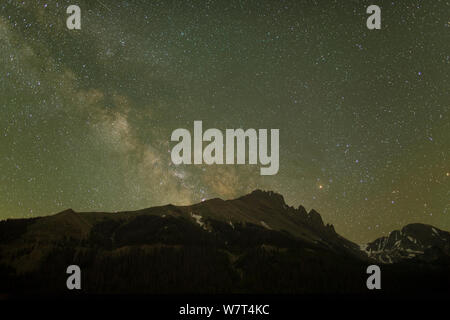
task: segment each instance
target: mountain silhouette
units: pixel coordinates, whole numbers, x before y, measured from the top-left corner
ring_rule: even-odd
[[[66,294],[67,266],[75,264],[82,269],[83,293],[366,293],[367,266],[377,264],[382,266],[384,291],[390,293],[432,292],[448,294],[450,285],[449,233],[430,226],[414,224],[369,243],[365,249],[337,234],[333,226],[324,223],[319,213],[314,210],[307,212],[303,206],[296,208],[287,205],[281,195],[271,191],[256,190],[251,193],[233,200],[212,199],[188,206],[167,205],[140,210],[114,213],[90,212],[79,213],[69,209],[54,215],[29,219],[14,219],[0,222],[0,294],[39,293]]]
[[[446,256],[450,256],[450,233],[439,229],[432,226],[418,223],[406,225],[400,230],[396,230],[390,233],[389,236],[379,238],[367,245],[365,249],[369,256],[383,263],[392,263],[410,259],[428,261],[433,261]]]

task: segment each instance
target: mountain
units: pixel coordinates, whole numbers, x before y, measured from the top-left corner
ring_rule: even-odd
[[[66,267],[75,263],[82,269],[82,293],[310,293],[366,293],[367,266],[376,263],[383,266],[383,285],[383,291],[392,293],[429,291],[449,293],[450,284],[448,260],[436,258],[445,256],[448,233],[431,227],[431,232],[440,236],[429,239],[429,229],[406,226],[401,234],[406,240],[400,243],[402,248],[413,250],[405,244],[410,237],[425,246],[423,250],[435,250],[434,259],[423,259],[420,265],[407,260],[394,258],[393,250],[400,248],[393,240],[377,240],[367,246],[367,251],[362,251],[358,245],[337,234],[333,226],[324,223],[319,213],[314,210],[308,212],[301,206],[295,208],[287,205],[281,195],[270,191],[255,190],[251,193],[233,200],[212,199],[188,206],[167,205],[134,211],[112,213],[92,212],[79,213],[69,209],[54,215],[30,219],[7,220],[0,222],[0,294],[45,293],[68,294]],[[388,251],[393,264],[383,265]]]
[[[393,263],[405,260],[417,260],[430,262],[446,256],[450,257],[450,233],[428,225],[416,223],[407,225],[400,230],[396,230],[390,233],[389,236],[379,238],[367,245],[365,249],[369,257],[373,258],[383,263]]]
[[[263,227],[268,230],[287,232],[301,240],[327,248],[362,257],[360,250],[358,245],[342,237],[336,233],[333,226],[329,224],[324,224],[320,214],[313,210],[308,213],[302,205],[297,208],[290,207],[286,204],[282,195],[269,191],[256,190],[249,194],[234,200],[229,200],[225,201],[217,198],[191,206],[179,208],[182,215],[188,214],[201,224],[204,219],[206,221],[209,219],[226,222],[232,226],[236,223],[248,223]],[[209,229],[207,222],[203,228]]]

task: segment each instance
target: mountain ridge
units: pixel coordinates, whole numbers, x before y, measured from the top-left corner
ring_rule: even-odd
[[[324,223],[319,213],[313,209],[308,212],[301,206],[295,208],[287,205],[282,195],[269,191],[256,190],[237,199],[225,200],[215,198],[187,206],[166,205],[138,210],[112,213],[98,212],[77,212],[67,209],[53,215],[30,219],[7,220],[0,222],[0,293],[18,290],[26,292],[52,292],[65,290],[65,268],[71,264],[80,265],[88,278],[87,292],[143,292],[147,293],[190,292],[292,293],[307,292],[359,292],[365,290],[365,268],[372,263],[386,265],[388,274],[398,283],[387,289],[395,291],[408,286],[413,276],[428,279],[430,271],[433,277],[421,285],[447,289],[438,279],[450,265],[445,245],[436,248],[430,247],[424,256],[406,257],[392,249],[400,249],[391,245],[391,241],[377,239],[363,251],[360,246],[336,233],[332,225]],[[447,241],[446,232],[433,227],[405,227],[404,238],[414,244],[408,237],[414,236],[422,244],[430,237],[440,244]],[[429,232],[443,234],[438,242]],[[410,249],[402,245],[402,249]]]
[[[429,261],[437,258],[438,253],[450,256],[450,232],[445,231],[430,225],[419,223],[412,223],[405,226],[401,229],[392,231],[388,236],[378,238],[373,241],[368,243],[365,249],[369,256],[383,263],[392,263],[407,259],[416,259]]]
[[[400,230],[394,230],[387,236],[382,236],[363,245],[359,245],[338,234],[332,224],[324,223],[320,214],[314,208],[308,212],[301,204],[296,208],[286,204],[283,196],[275,191],[256,189],[250,193],[234,199],[224,200],[220,198],[213,198],[189,205],[177,205],[169,204],[129,211],[109,212],[96,211],[92,212],[78,212],[70,208],[64,210],[51,215],[30,218],[31,220],[42,219],[50,224],[50,228],[58,229],[58,223],[68,227],[66,236],[86,237],[93,224],[100,219],[107,218],[129,218],[134,215],[145,214],[152,214],[182,216],[190,216],[197,224],[204,214],[209,218],[213,218],[231,223],[243,222],[256,224],[270,230],[287,231],[298,237],[312,241],[317,241],[317,233],[340,239],[344,239],[353,251],[357,247],[369,257],[383,263],[390,263],[389,259],[379,252],[381,243],[387,243],[391,244],[393,237],[397,237],[399,233],[415,225],[426,226],[430,230],[437,230],[444,233],[449,233],[431,225],[419,223],[412,223],[405,226]],[[8,219],[4,221],[27,220],[28,219]],[[282,217],[281,222],[273,219]],[[306,226],[312,230],[301,229]],[[391,247],[382,247],[391,250]]]

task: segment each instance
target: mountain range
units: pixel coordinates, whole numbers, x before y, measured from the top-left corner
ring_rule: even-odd
[[[249,194],[233,200],[212,199],[188,206],[167,205],[140,210],[114,213],[64,211],[54,215],[28,219],[12,219],[0,222],[0,294],[45,293],[66,294],[67,265],[80,265],[82,272],[83,293],[340,293],[368,293],[366,267],[376,263],[382,270],[382,290],[390,294],[435,293],[449,295],[450,289],[450,233],[425,224],[410,224],[364,246],[358,245],[338,234],[332,225],[324,223],[319,213],[314,210],[307,212],[303,206],[295,208],[287,205],[280,194],[270,191],[256,190]]]

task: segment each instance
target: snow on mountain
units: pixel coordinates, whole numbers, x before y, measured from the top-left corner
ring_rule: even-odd
[[[392,263],[409,259],[416,259],[424,261],[432,261],[444,255],[450,255],[450,233],[425,224],[415,223],[406,226],[400,230],[396,230],[390,233],[389,236],[379,238],[365,246],[362,250],[366,252],[368,256],[382,263]]]

